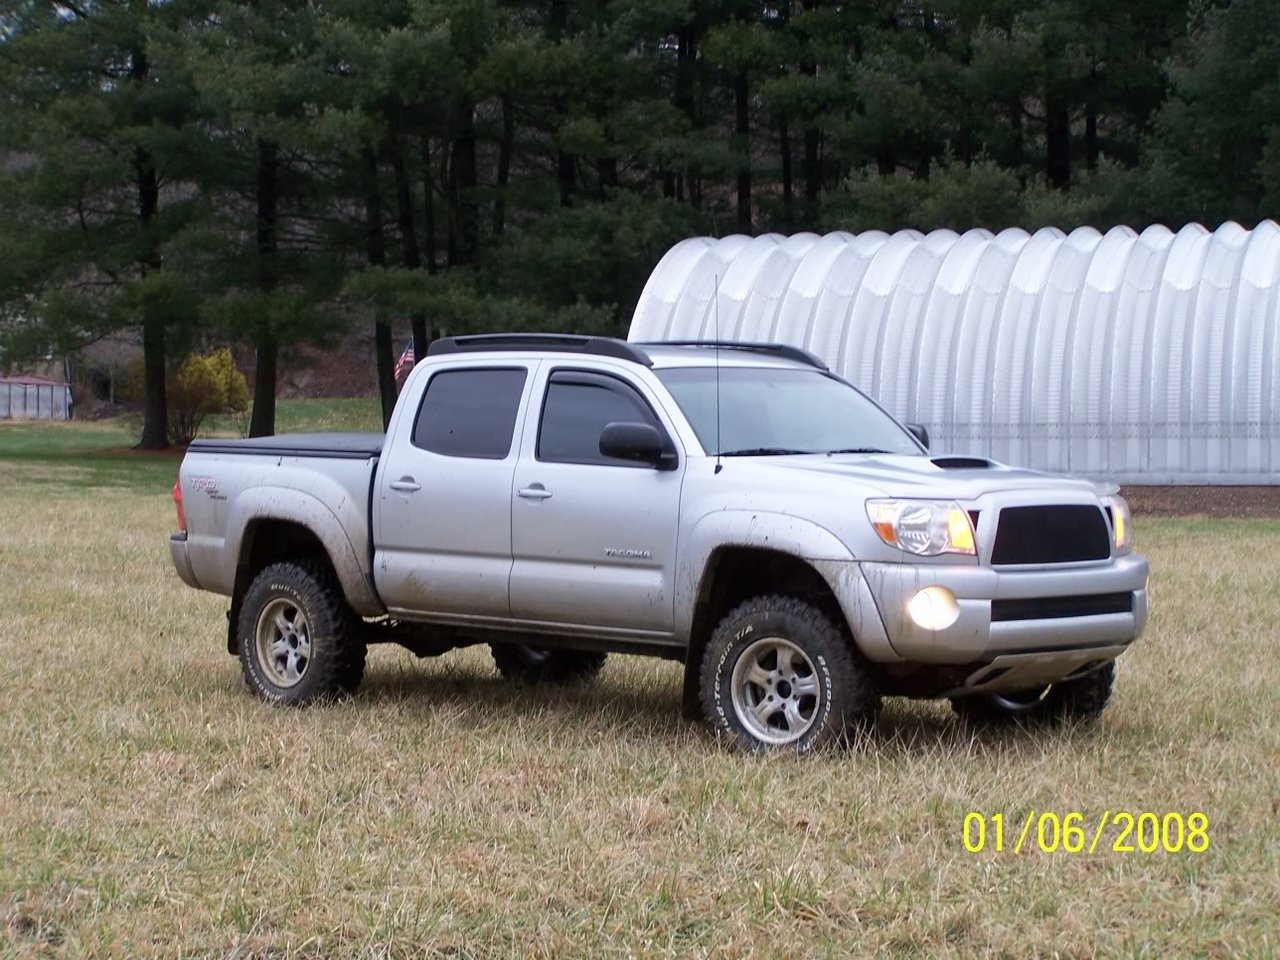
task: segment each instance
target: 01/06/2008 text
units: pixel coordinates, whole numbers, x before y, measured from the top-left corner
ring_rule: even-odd
[[[1182,853],[1205,853],[1209,847],[1209,817],[1203,812],[1179,813],[1130,812],[1105,810],[1097,818],[1089,818],[1077,811],[1062,813],[1029,810],[1021,820],[1016,838],[1006,835],[1006,816],[1001,813],[985,814],[978,812],[968,812],[962,823],[962,840],[966,851],[976,854],[987,851],[1021,853],[1024,848],[1045,853],[1093,854],[1099,851],[1126,854]]]

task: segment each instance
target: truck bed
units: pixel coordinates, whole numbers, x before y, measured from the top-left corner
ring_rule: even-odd
[[[369,432],[329,433],[289,434],[248,439],[197,439],[190,444],[189,451],[203,453],[307,457],[318,457],[336,459],[366,459],[381,455],[385,434]]]

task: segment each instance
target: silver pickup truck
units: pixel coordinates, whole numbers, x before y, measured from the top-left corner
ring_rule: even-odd
[[[362,679],[367,643],[395,641],[424,656],[488,642],[501,674],[530,681],[592,676],[610,651],[664,657],[684,663],[684,707],[744,747],[807,750],[844,740],[873,720],[882,695],[948,699],[967,720],[1093,719],[1112,692],[1115,659],[1141,634],[1147,618],[1147,562],[1129,551],[1129,510],[1115,490],[966,457],[929,456],[924,430],[902,425],[804,350],[768,344],[636,344],[604,338],[548,335],[496,335],[440,339],[412,372],[385,435],[341,434],[196,441],[185,456],[174,491],[180,530],[169,539],[173,563],[187,585],[230,596],[228,650],[240,658],[249,689],[268,701],[294,705],[355,690]]]

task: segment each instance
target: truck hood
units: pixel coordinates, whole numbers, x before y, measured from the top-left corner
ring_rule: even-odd
[[[796,486],[797,481],[810,489],[830,485],[832,492],[847,492],[849,484],[856,484],[869,495],[908,498],[933,498],[970,501],[987,494],[1017,491],[1072,492],[1098,495],[1105,492],[1094,482],[1012,467],[979,457],[846,454],[723,458],[724,468],[759,482]]]

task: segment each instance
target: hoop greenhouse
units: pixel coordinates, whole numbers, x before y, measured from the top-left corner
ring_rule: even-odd
[[[1268,220],[1249,231],[1232,222],[1212,231],[1192,224],[1174,233],[1166,228],[1058,231],[950,231],[709,238],[683,240],[662,258],[643,289],[630,330],[630,340],[714,339],[775,341],[807,347],[902,420],[926,425],[938,452],[983,454],[1018,465],[1132,483],[1280,483],[1280,342],[1280,226]]]

